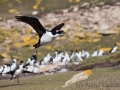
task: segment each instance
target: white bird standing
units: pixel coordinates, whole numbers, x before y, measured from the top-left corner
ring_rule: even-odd
[[[81,51],[76,51],[75,55],[74,56],[76,60],[76,61],[80,62],[84,60],[82,59],[81,55]]]
[[[10,65],[4,64],[3,67],[3,71],[1,73],[2,76],[6,75],[6,73],[7,75],[9,71],[10,73]]]
[[[70,62],[70,58],[67,51],[66,51],[65,55],[62,61],[64,64],[68,64],[66,63]]]
[[[11,65],[10,66],[10,71],[14,71],[15,70],[17,65],[16,64],[17,60],[15,59],[13,59],[13,61]]]
[[[70,61],[74,58],[74,54],[73,50],[71,50],[71,54],[69,55],[70,59]]]
[[[89,58],[90,57],[90,53],[86,51],[85,54],[86,58]]]
[[[48,53],[46,57],[44,59],[44,65],[45,65],[49,64],[51,57],[52,56]]]
[[[34,66],[29,65],[25,67],[24,70],[26,73],[32,73],[34,69]]]
[[[98,51],[96,50],[92,53],[92,57],[98,56]]]
[[[32,26],[34,30],[38,33],[39,37],[38,43],[37,43],[32,47],[38,48],[38,47],[49,43],[53,41],[55,38],[64,34],[64,31],[62,30],[60,30],[64,25],[64,23],[62,23],[53,28],[51,31],[46,30],[42,25],[37,18],[25,16],[15,16],[15,18],[19,21],[25,22],[26,23]],[[58,29],[60,31],[57,32]]]
[[[102,56],[104,52],[103,50],[100,50],[98,54],[98,56]]]
[[[52,60],[56,57],[58,56],[58,51],[56,49],[53,56],[51,56],[50,61],[51,64],[52,62]]]
[[[59,51],[59,53],[52,61],[53,64],[59,63],[62,59],[63,57],[63,52]]]
[[[118,47],[116,43],[114,46],[110,51],[110,53],[112,53],[116,52]]]
[[[34,65],[35,61],[36,60],[32,57],[28,58],[28,60],[26,61],[26,65]]]
[[[0,66],[0,74],[2,72],[4,68],[2,67],[4,66]]]
[[[18,84],[19,82],[19,75],[22,74],[23,70],[24,63],[22,62],[24,61],[21,61],[19,66],[17,67],[19,68],[15,68],[17,69],[11,72],[12,75],[11,80],[11,85],[13,83],[13,79],[16,78],[17,78]]]

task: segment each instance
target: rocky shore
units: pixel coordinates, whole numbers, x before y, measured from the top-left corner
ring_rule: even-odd
[[[66,9],[59,10],[59,12],[53,13],[48,13],[45,15],[41,15],[43,16],[39,17],[40,22],[49,30],[50,29],[56,25],[64,21],[65,25],[62,29],[65,30],[66,34],[63,39],[67,38],[68,36],[70,40],[76,37],[76,36],[83,39],[87,37],[91,38],[89,39],[98,38],[102,36],[102,35],[119,34],[120,28],[120,2],[117,2],[111,5],[106,4],[106,6],[104,3],[100,5],[92,6],[90,8],[89,2],[88,4],[87,2],[80,6],[72,6]],[[24,42],[25,40],[24,38],[29,35],[30,39],[31,37],[35,37],[35,33],[36,33],[30,26],[24,23],[16,21],[13,17],[12,19],[2,20],[0,22],[0,26],[1,32],[4,32],[4,34],[11,32],[11,34],[6,35],[6,38],[3,39],[4,41],[1,40],[1,46],[4,45],[8,44],[15,41],[20,42]],[[0,39],[4,37],[2,33],[0,33]],[[16,40],[16,37],[20,36],[21,34],[21,37]],[[13,36],[12,35],[13,33],[10,31],[15,31]],[[11,40],[11,37],[9,36],[12,36],[12,38]],[[34,42],[36,41],[34,40],[33,40]],[[57,39],[59,39],[58,37]]]

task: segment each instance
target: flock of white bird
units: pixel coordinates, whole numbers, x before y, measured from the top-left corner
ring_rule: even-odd
[[[11,75],[11,84],[13,83],[13,79],[16,78],[17,78],[19,84],[19,75],[23,73],[27,74],[32,73],[37,74],[35,73],[51,74],[57,72],[66,72],[67,70],[65,66],[70,63],[75,62],[77,62],[77,64],[82,63],[82,61],[90,57],[101,56],[105,53],[104,52],[103,50],[97,51],[97,50],[95,51],[91,54],[88,52],[84,50],[76,50],[75,53],[72,49],[70,55],[66,49],[65,53],[62,51],[58,51],[56,50],[54,54],[54,55],[51,56],[49,52],[46,56],[45,54],[45,57],[40,61],[38,61],[37,54],[37,52],[36,52],[29,58],[28,59],[25,63],[22,60],[18,66],[17,65],[17,60],[15,59],[14,58],[10,64],[5,64],[1,66],[0,67],[0,72],[1,76]],[[115,44],[113,48],[111,48],[110,53],[112,53],[116,52],[117,48],[118,48],[116,44]]]

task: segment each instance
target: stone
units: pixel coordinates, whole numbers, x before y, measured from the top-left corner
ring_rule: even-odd
[[[118,26],[120,26],[120,12],[119,2],[115,2],[117,3],[113,5],[105,5],[103,1],[96,5],[98,6],[94,6],[89,7],[90,5],[87,1],[80,6],[79,5],[75,6],[72,6],[68,8],[59,11],[63,12],[61,13],[47,13],[45,16],[45,14],[38,18],[39,20],[45,28],[49,30],[55,26],[63,22],[65,23],[64,27],[62,27],[63,31],[64,29],[66,33],[66,38],[69,37],[73,39],[76,35],[76,34],[80,35],[81,38],[86,37],[82,31],[83,30],[87,30],[88,33],[91,33],[89,32],[97,30],[96,31],[101,33],[102,34],[114,34],[116,33],[115,30],[117,27]],[[20,33],[21,37],[19,41],[18,42],[22,41],[23,37],[27,35],[29,35],[26,32],[27,29],[30,29],[32,33],[29,34],[30,35],[33,37],[37,34],[36,33],[31,26],[22,22],[17,21],[15,19],[11,18],[13,19],[8,19],[0,20],[0,29],[4,30],[9,30],[14,27],[14,29],[18,30]],[[5,44],[3,43],[13,43],[8,39],[7,39],[8,41],[5,40],[5,41],[0,44],[3,45]],[[32,12],[33,15],[37,15],[39,13],[37,10]],[[62,38],[63,37],[60,37],[56,39],[58,40]],[[92,36],[93,35],[89,35],[91,39]],[[95,32],[91,32],[93,33],[95,33]],[[88,6],[89,8],[87,8]],[[118,31],[120,31],[119,29]],[[4,49],[3,50],[4,52]]]
[[[100,2],[101,3],[97,4],[101,6],[105,4],[104,2]]]
[[[116,35],[118,33],[116,31],[110,30],[102,30],[97,32],[103,35]]]
[[[103,23],[103,24],[98,27],[100,27],[99,30],[106,30],[110,28],[110,26],[106,24]]]
[[[12,59],[10,58],[5,58],[4,57],[3,62],[7,62],[5,63],[12,61]]]
[[[76,6],[74,7],[73,8],[73,12],[76,12],[80,9],[78,8],[80,7]]]
[[[33,10],[32,15],[37,15],[39,12],[38,11],[34,11]]]
[[[0,48],[0,52],[2,53],[6,51],[6,50],[5,46],[1,45]]]
[[[68,9],[64,9],[63,12],[64,13],[68,13]]]
[[[90,6],[90,3],[86,2],[82,4],[81,7],[86,7]]]
[[[0,21],[4,20],[2,19],[4,18],[0,17]]]

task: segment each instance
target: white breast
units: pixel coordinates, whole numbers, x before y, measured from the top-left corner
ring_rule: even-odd
[[[13,77],[13,78],[18,77],[20,77],[18,76],[22,73],[23,69],[21,68],[19,69],[17,69],[14,74]]]
[[[44,60],[44,65],[48,64],[50,60],[50,57],[45,57]]]
[[[58,56],[53,59],[53,64],[60,62],[61,58],[62,60],[62,55],[60,53]]]
[[[15,70],[16,66],[16,63],[13,63],[10,68],[11,68],[11,71]]]
[[[39,68],[35,67],[34,68],[33,73],[40,73]]]
[[[117,46],[113,47],[113,50],[110,52],[113,53],[117,51]]]
[[[34,66],[27,66],[27,70],[25,71],[33,72]]]
[[[1,66],[0,69],[0,74],[3,70],[3,66]]]
[[[43,35],[40,40],[42,41],[40,41],[42,46],[43,45],[44,45],[49,43],[53,41],[54,39],[54,38],[51,32],[47,32],[44,34]]]
[[[4,66],[4,70],[3,68],[2,76],[6,75],[6,74],[9,70],[9,69],[5,64]]]

